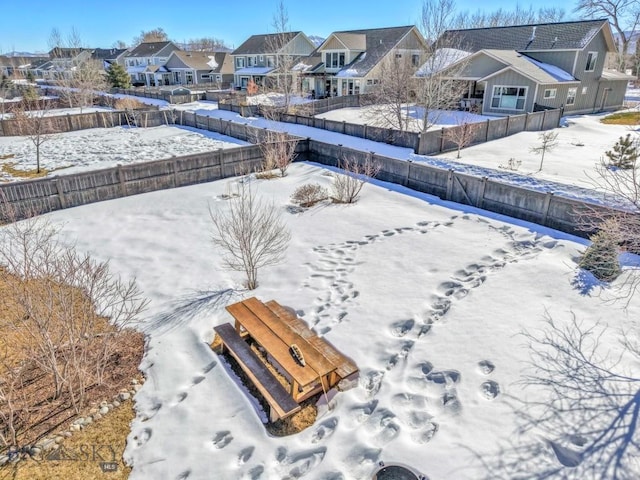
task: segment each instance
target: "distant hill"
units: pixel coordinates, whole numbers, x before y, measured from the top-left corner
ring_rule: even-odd
[[[40,57],[48,55],[45,53],[37,53],[27,52],[11,51],[13,52],[8,52],[1,55],[8,57]]]
[[[317,47],[321,45],[325,40],[325,38],[315,35],[311,35],[307,37],[317,46],[315,47]]]

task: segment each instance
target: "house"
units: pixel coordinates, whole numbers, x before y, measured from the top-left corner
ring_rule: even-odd
[[[170,55],[164,66],[170,73],[170,84],[179,85],[215,84],[222,88],[228,87],[233,83],[234,71],[233,60],[231,56],[228,52],[187,51],[175,50]]]
[[[129,50],[125,48],[121,49],[114,48],[108,49],[97,48],[93,50],[91,57],[93,60],[102,61],[104,69],[106,70],[113,64],[119,64],[123,66],[125,65],[125,56],[128,51]]]
[[[234,86],[239,89],[246,89],[250,81],[260,85],[266,85],[270,78],[275,83],[279,75],[297,77],[300,72],[292,67],[298,64],[301,58],[308,57],[316,48],[315,44],[301,31],[293,32],[254,35],[250,37],[231,53],[234,64]],[[292,71],[284,72],[284,68]]]
[[[421,57],[426,48],[426,41],[414,25],[384,28],[333,32],[313,53],[320,57],[320,62],[304,72],[307,89],[316,91],[319,95],[336,96],[365,93],[380,81],[381,64],[393,55],[397,56],[408,55],[416,68],[419,66]]]
[[[49,60],[30,69],[36,78],[55,80],[66,78],[71,78],[77,67],[87,61],[91,58],[92,50],[88,48],[64,47],[54,47],[48,54]]]
[[[11,77],[26,77],[29,70],[36,68],[40,65],[43,64],[50,59],[46,56],[10,56],[0,55],[0,76]]]
[[[629,76],[604,68],[607,54],[615,53],[616,45],[607,19],[456,30],[447,31],[439,41],[444,44],[455,45],[461,54],[438,69],[421,67],[419,75],[429,77],[438,71],[467,84],[466,94],[461,101],[464,107],[476,103],[483,114],[507,115],[561,107],[571,113],[586,113],[617,109],[622,106]]]
[[[124,59],[124,65],[131,78],[133,85],[143,85],[150,86],[169,85],[171,82],[171,75],[165,65],[171,53],[180,48],[171,41],[163,41],[161,42],[143,42],[125,54]]]

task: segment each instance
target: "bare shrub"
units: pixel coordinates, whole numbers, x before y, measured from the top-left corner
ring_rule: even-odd
[[[327,189],[317,184],[306,184],[297,188],[291,196],[291,201],[295,204],[299,205],[302,207],[310,207],[328,198],[328,194]]]
[[[125,97],[123,98],[119,98],[115,100],[114,104],[114,108],[118,110],[127,110],[140,109],[145,108],[146,105],[136,99],[129,97]]]
[[[256,174],[260,178],[273,178],[272,172],[277,169],[282,177],[284,177],[289,166],[296,157],[295,151],[298,141],[289,137],[288,133],[269,130],[267,130],[264,139],[259,144],[264,159],[260,171]]]
[[[554,149],[558,146],[558,140],[557,142],[558,133],[553,131],[549,131],[547,132],[541,132],[538,136],[539,144],[535,146],[530,148],[530,152],[536,154],[541,154],[541,160],[538,171],[542,171],[545,153]]]
[[[618,229],[614,227],[609,229],[606,224],[603,224],[600,230],[590,237],[592,243],[583,254],[579,263],[580,267],[592,273],[598,279],[604,281],[611,281],[618,277],[621,273],[621,267],[618,259],[620,239],[617,234]]]
[[[473,141],[480,127],[479,123],[469,123],[465,117],[463,117],[457,120],[457,125],[454,127],[445,129],[444,134],[445,139],[455,144],[457,148],[457,158],[460,158],[461,149],[470,145]]]
[[[33,427],[32,418],[36,417],[43,421],[43,400],[61,411],[71,408],[77,413],[86,405],[87,391],[104,382],[129,326],[147,305],[134,281],[123,281],[112,274],[106,262],[97,262],[88,255],[81,255],[72,247],[62,245],[57,240],[59,228],[40,218],[31,219],[11,224],[0,230],[0,304],[3,314],[0,330],[0,416],[8,427],[0,432],[1,440],[14,442],[19,434]],[[37,384],[37,396],[33,385]]]
[[[209,212],[213,225],[212,240],[215,246],[220,247],[224,253],[223,261],[230,270],[244,272],[246,276],[246,287],[250,290],[257,288],[258,284],[257,280],[258,270],[263,267],[278,264],[283,260],[291,236],[274,204],[261,201],[255,194],[247,182],[238,182],[238,196],[230,199],[228,211],[213,209],[210,205]]]
[[[357,199],[363,187],[371,178],[375,178],[380,170],[380,164],[373,162],[370,157],[361,163],[354,158],[347,156],[338,163],[338,167],[345,173],[338,173],[334,174],[334,181],[331,193],[332,200],[336,203],[354,203]]]

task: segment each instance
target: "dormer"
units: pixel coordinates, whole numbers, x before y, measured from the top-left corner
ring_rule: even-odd
[[[330,73],[336,72],[353,61],[359,55],[366,51],[366,35],[363,33],[339,32],[334,32],[328,37],[318,49],[322,56],[322,60],[325,65],[325,70]]]

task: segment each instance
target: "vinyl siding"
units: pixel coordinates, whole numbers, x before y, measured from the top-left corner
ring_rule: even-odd
[[[455,75],[467,78],[481,78],[495,72],[505,68],[505,64],[494,59],[486,55],[482,54],[473,59],[463,68],[461,72]]]
[[[571,73],[573,69],[576,51],[560,51],[538,52],[521,51],[525,54],[536,60],[556,66],[564,70],[569,73]]]
[[[531,80],[515,72],[510,70],[489,79],[486,83],[486,87],[483,102],[483,113],[492,114],[514,115],[532,111],[534,102],[536,84]],[[504,110],[491,107],[492,95],[494,86],[527,87],[527,91],[524,110]]]
[[[415,30],[411,30],[409,34],[404,37],[397,45],[396,48],[400,49],[417,50],[424,50],[424,43],[420,39],[416,33]]]
[[[575,77],[585,83],[591,84],[593,82],[598,80],[601,76],[604,65],[607,48],[603,33],[602,31],[592,39],[592,41],[579,53],[576,65],[576,70],[574,74]],[[598,52],[595,68],[594,72],[586,72],[585,69],[587,62],[588,53],[593,51]]]
[[[315,50],[315,46],[311,42],[306,40],[304,36],[299,34],[288,44],[286,48],[287,52],[290,52],[295,55],[308,55]]]

